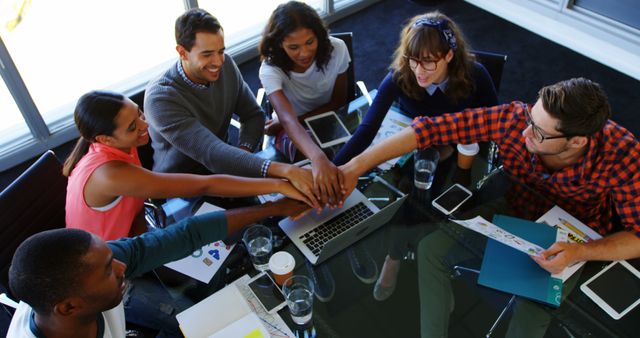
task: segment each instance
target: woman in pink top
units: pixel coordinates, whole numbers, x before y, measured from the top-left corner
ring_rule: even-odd
[[[311,205],[310,201],[287,181],[276,179],[246,178],[227,175],[203,175],[158,173],[147,170],[141,166],[136,147],[149,143],[148,127],[142,112],[134,102],[120,94],[106,91],[92,91],[82,96],[78,102],[74,114],[75,122],[81,136],[71,154],[64,164],[63,174],[69,177],[66,201],[66,226],[72,228],[81,228],[108,240],[140,234],[147,231],[143,213],[143,201],[148,198],[188,197],[207,195],[233,197],[250,196],[278,192]]]

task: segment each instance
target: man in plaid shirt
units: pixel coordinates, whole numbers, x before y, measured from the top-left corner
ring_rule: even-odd
[[[532,257],[541,267],[556,274],[575,262],[594,260],[616,260],[640,257],[640,144],[632,133],[609,119],[610,109],[606,95],[598,84],[583,78],[575,78],[542,88],[533,107],[518,101],[494,107],[471,109],[435,117],[420,117],[415,119],[412,126],[362,153],[341,168],[345,175],[345,189],[348,193],[354,188],[358,177],[377,164],[416,149],[423,149],[432,145],[463,144],[486,141],[493,141],[498,144],[504,170],[512,177],[548,199],[548,204],[533,203],[529,197],[532,193],[524,189],[512,191],[506,197],[514,211],[524,211],[534,220],[555,203],[606,237],[583,244],[555,243],[539,257]],[[421,303],[422,336],[446,336],[453,296],[448,275],[452,265],[447,265],[442,258],[451,256],[451,250],[465,250],[437,230],[422,241],[419,248],[420,288],[421,299],[429,294]],[[536,327],[513,327],[513,320],[508,335],[521,333],[527,336],[543,336],[547,325],[543,324]],[[541,320],[548,322],[548,316],[538,312]],[[615,213],[620,218],[620,222],[613,222]],[[471,257],[457,254],[460,259]],[[433,299],[434,295],[442,300]]]

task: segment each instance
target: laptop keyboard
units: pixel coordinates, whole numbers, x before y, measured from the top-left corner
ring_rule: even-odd
[[[311,230],[299,237],[303,242],[315,256],[318,256],[325,244],[330,240],[338,236],[355,225],[373,215],[373,212],[362,202],[360,202],[331,219],[330,219],[314,229]]]

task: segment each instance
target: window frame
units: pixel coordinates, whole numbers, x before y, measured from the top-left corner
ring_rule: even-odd
[[[575,5],[575,0],[465,0],[465,1],[548,39],[562,45],[631,77],[640,80],[640,66],[637,62],[637,55],[640,55],[640,30],[586,9]]]

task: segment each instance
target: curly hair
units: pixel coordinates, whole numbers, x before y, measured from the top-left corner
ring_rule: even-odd
[[[394,53],[394,60],[389,68],[394,72],[393,79],[408,97],[418,100],[422,99],[425,92],[423,88],[418,85],[413,72],[410,68],[406,56],[420,58],[425,52],[437,58],[444,58],[451,48],[450,44],[444,39],[442,31],[438,28],[415,23],[420,20],[428,20],[434,22],[446,22],[446,27],[452,31],[456,46],[453,51],[454,55],[448,66],[448,83],[445,94],[455,102],[468,96],[476,89],[471,74],[475,57],[467,51],[469,47],[457,25],[448,17],[438,11],[434,11],[411,18],[401,31],[399,44]]]
[[[324,23],[315,10],[307,4],[296,1],[290,1],[278,6],[271,15],[263,33],[261,41],[258,47],[261,59],[272,65],[279,67],[287,74],[293,69],[294,64],[282,47],[282,43],[286,36],[301,28],[306,28],[312,30],[318,41],[318,46],[315,58],[317,68],[322,71],[330,60],[333,47],[329,39],[329,33]]]
[[[223,30],[218,20],[212,15],[203,9],[195,8],[187,11],[177,18],[175,24],[175,35],[176,43],[184,47],[188,51],[190,52],[195,43],[196,37],[196,33],[201,32],[206,32],[216,34],[220,31]]]

